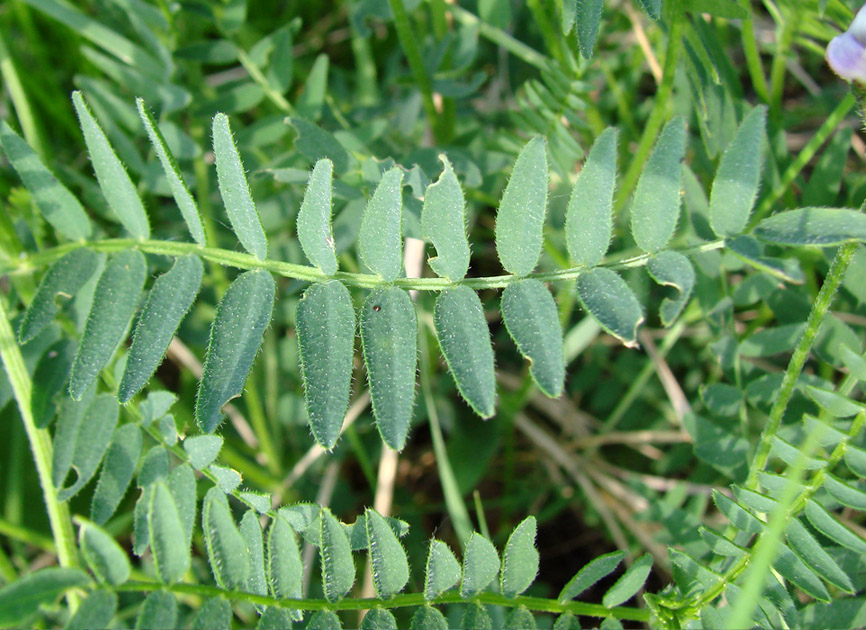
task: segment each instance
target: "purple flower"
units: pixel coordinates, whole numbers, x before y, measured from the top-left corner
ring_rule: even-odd
[[[857,81],[866,83],[866,6],[863,6],[858,12],[847,31],[833,39],[828,45],[826,55],[827,60],[832,69],[841,77],[849,81]]]

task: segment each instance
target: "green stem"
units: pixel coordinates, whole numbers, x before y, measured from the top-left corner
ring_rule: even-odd
[[[149,592],[159,590],[167,590],[178,594],[195,595],[207,598],[220,596],[233,601],[243,601],[254,604],[309,611],[318,610],[344,611],[349,610],[368,610],[383,606],[389,609],[430,605],[475,603],[515,608],[522,606],[537,612],[560,613],[569,612],[573,614],[598,618],[615,617],[622,620],[645,622],[649,621],[650,610],[625,607],[606,608],[602,605],[571,601],[562,602],[554,599],[526,596],[508,597],[486,591],[467,600],[454,591],[427,601],[422,593],[399,594],[385,601],[373,598],[348,598],[335,602],[319,599],[282,599],[236,591],[228,591],[212,586],[186,584],[182,583],[168,584],[154,582],[134,581],[113,588],[119,592]]]
[[[741,23],[741,37],[748,71],[755,91],[759,98],[766,103],[770,102],[768,85],[761,62],[754,31],[753,13],[750,0],[739,0],[739,5],[748,12],[748,17],[743,19]]]
[[[751,463],[745,487],[754,490],[758,485],[758,475],[763,472],[769,458],[773,440],[779,429],[783,415],[793,394],[795,386],[826,314],[841,283],[852,259],[859,246],[857,243],[849,243],[840,247],[810,312],[806,328],[793,353],[784,375],[780,390],[773,405],[761,436],[758,448]]]
[[[795,9],[789,13],[790,17],[782,25],[782,32],[778,39],[771,68],[770,83],[770,115],[773,120],[778,120],[781,114],[786,66],[789,50],[799,29],[802,10]]]
[[[290,115],[295,115],[295,111],[291,104],[286,100],[284,96],[273,87],[261,70],[241,47],[236,45],[236,49],[238,60],[255,83],[261,87],[266,97],[281,111]]]
[[[95,251],[111,253],[136,248],[145,253],[173,256],[196,255],[209,262],[216,263],[215,268],[230,267],[246,270],[264,269],[281,276],[308,282],[324,282],[333,278],[322,273],[318,268],[268,259],[262,260],[245,253],[182,242],[121,238],[87,242],[80,241],[68,243],[27,256],[0,262],[0,274],[11,273],[29,273],[51,264],[73,250],[84,246]],[[392,282],[383,281],[378,275],[344,272],[337,272],[333,277],[347,285],[362,288],[377,288],[395,286],[409,290],[432,291],[442,291],[460,284],[476,290],[503,288],[524,279],[513,275],[507,275],[467,278],[455,283],[443,278],[400,278]],[[588,270],[584,267],[573,267],[566,269],[533,273],[529,277],[547,282],[572,280]],[[645,266],[651,257],[648,253],[627,258],[605,262],[601,266],[614,270],[620,270]],[[678,250],[686,255],[724,248],[725,240],[718,240]]]
[[[672,93],[679,59],[683,46],[682,42],[685,22],[683,9],[678,1],[673,1],[671,8],[671,21],[668,41],[663,70],[663,76],[655,95],[653,108],[647,121],[637,149],[619,188],[616,199],[615,212],[619,212],[625,204],[636,186],[641,173],[657,136],[666,118],[666,113]]]
[[[481,20],[474,14],[454,4],[449,4],[449,12],[461,23],[468,26],[477,27],[480,35],[503,48],[516,57],[540,70],[549,70],[549,58],[516,39],[504,31]]]
[[[282,477],[282,471],[279,458],[276,452],[262,404],[258,386],[254,377],[247,379],[245,391],[242,398],[246,404],[251,424],[266,459],[266,465],[270,473],[278,478]]]
[[[0,73],[8,90],[10,98],[13,104],[25,138],[27,142],[40,157],[45,158],[45,152],[41,136],[33,112],[17,71],[2,36],[2,31],[0,31]]]
[[[52,445],[50,436],[47,430],[37,428],[32,413],[31,402],[32,383],[6,313],[5,305],[0,299],[0,356],[14,393],[34,458],[57,552],[59,564],[64,567],[78,567],[77,548],[67,503],[56,500],[57,491],[52,480]],[[70,598],[69,603],[73,610],[77,605],[77,598]]]

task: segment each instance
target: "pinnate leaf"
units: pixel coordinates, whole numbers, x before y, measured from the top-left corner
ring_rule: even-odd
[[[379,432],[386,444],[392,449],[401,450],[405,444],[413,414],[417,357],[417,321],[414,306],[407,292],[397,287],[372,291],[365,301],[360,318],[360,331],[364,356],[370,387],[371,400]]]
[[[515,597],[527,589],[535,579],[539,565],[539,554],[535,546],[535,541],[537,530],[536,520],[532,515],[525,519],[513,530],[506,544],[503,554],[500,580],[501,592],[507,597]]]
[[[765,241],[785,245],[812,245],[824,247],[834,246],[851,241],[866,241],[866,214],[851,209],[817,208],[803,208],[782,212],[761,221],[755,229],[755,235]]]
[[[409,580],[409,568],[405,550],[388,522],[374,510],[368,508],[365,513],[372,577],[377,597],[381,599],[387,599],[401,591]]]
[[[260,260],[267,258],[267,239],[261,224],[257,210],[251,194],[244,169],[231,131],[228,117],[224,114],[219,113],[214,116],[212,127],[214,155],[220,192],[231,224],[234,231],[244,248]]]
[[[421,216],[421,227],[424,238],[431,240],[436,250],[436,256],[427,260],[430,266],[436,274],[455,282],[461,280],[468,270],[470,259],[470,250],[466,235],[465,218],[465,203],[463,191],[446,156],[442,153],[439,157],[443,164],[443,170],[438,180],[426,188]]]
[[[663,298],[659,311],[660,319],[665,327],[670,326],[679,316],[688,302],[695,284],[695,271],[687,257],[673,250],[666,250],[652,257],[648,262],[647,269],[651,277],[660,285],[672,287],[678,295],[672,298],[668,297]]]
[[[785,544],[778,543],[776,547],[776,556],[773,566],[782,577],[816,599],[823,601],[830,601],[830,595],[820,578]]]
[[[394,167],[384,173],[368,203],[363,215],[358,236],[358,247],[361,258],[370,270],[379,275],[383,280],[390,282],[396,279],[400,274],[402,267],[402,193],[403,171],[398,167]]]
[[[467,543],[464,554],[462,573],[462,579],[460,591],[461,597],[467,599],[481,592],[493,581],[500,569],[500,562],[496,549],[490,541],[476,532],[474,532]]]
[[[134,473],[142,448],[142,438],[141,431],[136,424],[126,424],[117,428],[112,436],[96,486],[91,505],[91,519],[98,524],[103,524],[113,515],[125,494]]]
[[[621,604],[629,599],[637,593],[643,586],[647,579],[652,568],[652,555],[646,554],[634,562],[634,563],[605,594],[602,599],[604,606],[610,608]]]
[[[602,267],[597,267],[577,276],[577,292],[579,301],[585,310],[609,333],[620,339],[628,347],[637,347],[637,329],[644,319],[642,308],[634,294],[626,283],[612,270]]]
[[[309,178],[302,204],[296,219],[298,239],[307,258],[325,274],[330,276],[336,273],[338,266],[333,232],[331,224],[332,206],[332,187],[333,163],[327,159],[320,159],[316,163]]]
[[[426,600],[432,600],[453,587],[460,581],[461,573],[460,565],[451,550],[444,542],[434,539],[430,541],[426,565],[424,585],[424,595]]]
[[[296,323],[309,424],[316,441],[325,448],[330,449],[336,444],[347,408],[350,394],[354,347],[355,313],[348,290],[338,281],[331,281],[312,285],[297,304]]]
[[[153,486],[150,496],[148,512],[148,525],[150,544],[158,576],[165,582],[172,583],[181,580],[190,566],[190,553],[189,546],[179,512],[173,496],[167,485],[163,481],[159,481]]]
[[[204,499],[202,510],[202,528],[210,566],[218,585],[222,588],[230,590],[242,590],[250,574],[250,564],[246,544],[236,526],[224,492],[220,488],[214,487],[209,490]]]
[[[667,123],[661,133],[654,149],[644,168],[635,191],[631,212],[632,233],[638,246],[646,252],[656,253],[665,247],[675,232],[680,210],[680,199],[682,168],[682,162],[684,158],[686,135],[685,121],[683,117],[677,116]]]
[[[792,518],[788,523],[785,529],[786,541],[793,551],[809,566],[811,570],[829,583],[849,593],[854,593],[856,589],[848,576],[818,541],[797,518]]]
[[[223,421],[222,408],[228,401],[240,394],[262,341],[265,330],[272,316],[275,292],[275,284],[271,274],[263,269],[243,273],[233,281],[218,304],[203,368],[203,374],[197,395],[195,412],[196,420],[200,428],[207,433],[213,433]]]
[[[150,227],[147,215],[136,189],[125,169],[98,123],[91,113],[82,96],[81,91],[74,91],[72,97],[97,180],[109,206],[128,232],[136,239],[147,239],[150,235]]]
[[[253,510],[247,510],[241,519],[239,526],[239,531],[245,543],[250,562],[250,571],[245,588],[247,592],[262,595],[267,595],[268,591],[265,562],[265,548],[261,525],[258,514]],[[257,606],[261,612],[262,606]]]
[[[99,582],[115,586],[125,583],[130,577],[131,567],[126,553],[109,533],[93,523],[84,522],[81,527],[79,534],[79,546],[86,563]]]
[[[596,583],[613,572],[619,565],[625,556],[625,551],[616,551],[599,556],[581,568],[575,576],[567,583],[558,596],[559,601],[563,602],[575,598]]]
[[[342,599],[349,591],[354,583],[355,575],[355,567],[345,529],[327,507],[321,509],[319,521],[320,552],[323,590],[326,598],[329,602],[336,602]]]
[[[0,588],[0,625],[7,627],[24,625],[38,610],[41,604],[50,604],[69,589],[86,586],[90,581],[87,575],[79,569],[55,567],[49,567],[30,574]]]
[[[272,596],[279,598],[293,598],[298,599],[302,597],[303,567],[294,532],[288,522],[281,516],[277,515],[272,521],[268,536],[267,559],[267,580]]]
[[[527,143],[518,156],[510,179],[504,191],[496,217],[495,235],[497,251],[503,268],[510,273],[520,276],[525,276],[532,272],[540,257],[543,238],[543,228],[547,206],[548,190],[548,168],[544,137],[536,136]]]
[[[814,500],[810,499],[806,502],[805,515],[811,525],[829,539],[862,555],[866,555],[866,541],[842,524],[822,506]]]

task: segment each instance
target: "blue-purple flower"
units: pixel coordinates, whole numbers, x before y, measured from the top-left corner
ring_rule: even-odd
[[[831,40],[827,48],[826,57],[831,68],[841,77],[849,81],[857,81],[866,83],[866,5],[859,10],[847,31]]]

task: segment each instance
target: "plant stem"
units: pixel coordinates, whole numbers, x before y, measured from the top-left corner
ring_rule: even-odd
[[[7,48],[1,32],[0,33],[0,73],[8,90],[10,98],[13,104],[26,141],[33,149],[37,155],[44,159],[45,153],[41,135],[28,99],[10,54]]]
[[[739,0],[739,5],[748,12],[748,17],[742,19],[741,26],[741,35],[747,66],[752,82],[753,87],[758,97],[766,103],[769,103],[769,91],[767,81],[762,66],[754,32],[753,13],[750,0]]]
[[[454,4],[449,4],[449,11],[461,24],[477,27],[480,35],[503,48],[516,57],[540,70],[549,70],[549,58],[516,39],[504,31],[481,20],[474,14]]]
[[[770,115],[773,120],[778,120],[781,114],[785,75],[788,53],[799,28],[802,11],[795,8],[789,14],[789,18],[784,21],[781,28],[781,34],[778,39],[771,68],[770,83]]]

